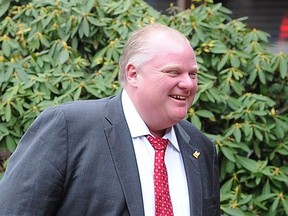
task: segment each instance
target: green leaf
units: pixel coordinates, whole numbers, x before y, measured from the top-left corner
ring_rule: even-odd
[[[251,125],[246,123],[247,124],[242,124],[242,129],[244,133],[245,137],[249,137],[251,134],[252,132],[253,134],[253,130]]]
[[[223,154],[224,154],[226,158],[233,162],[236,162],[235,158],[234,153],[231,149],[224,146],[220,148],[222,149],[221,150]]]
[[[277,197],[277,194],[273,193],[269,193],[265,194],[262,194],[256,198],[254,199],[260,202],[262,202],[270,199],[274,197]]]
[[[6,12],[9,8],[10,6],[10,0],[1,0],[0,3],[0,17],[2,17]]]
[[[281,78],[283,79],[287,76],[288,72],[287,69],[288,71],[288,62],[286,58],[281,58],[280,60],[279,67]]]
[[[59,90],[49,82],[45,82],[44,85],[48,88],[44,90],[47,90],[45,91],[49,90],[54,93],[57,94],[59,94]]]
[[[112,60],[112,56],[114,51],[115,53],[115,48],[110,48],[107,50],[107,54],[106,57],[108,61]]]
[[[220,190],[221,192],[221,194],[227,193],[227,192],[231,191],[233,182],[233,179],[229,179],[226,183],[225,181],[225,184],[222,185]]]
[[[266,116],[267,115],[267,111],[259,111],[255,110],[257,111],[253,111],[253,114],[260,116]]]
[[[94,67],[98,65],[102,62],[104,57],[106,53],[109,48],[108,46],[105,47],[103,49],[99,50],[98,51],[94,56],[93,55],[91,67]]]
[[[273,201],[271,208],[271,212],[275,212],[278,207],[279,203],[279,198],[274,199],[274,203]]]
[[[4,55],[8,57],[9,56],[11,52],[11,48],[8,42],[9,41],[3,41],[2,44],[2,50],[4,54]],[[11,39],[6,39],[9,40]]]
[[[82,32],[82,36],[85,35],[87,37],[89,37],[90,32],[89,25],[87,18],[83,18],[83,19],[80,26],[79,32]]]
[[[86,13],[91,11],[95,4],[95,0],[89,0],[87,4],[86,5],[85,11]]]
[[[255,82],[257,75],[257,71],[255,68],[251,73],[250,71],[250,75],[247,81],[248,84],[251,85]]]
[[[95,89],[95,88],[85,85],[84,87],[88,92],[97,97],[99,97],[100,93],[99,90]]]
[[[221,43],[219,43],[215,44],[211,49],[211,52],[217,54],[226,54],[228,51],[225,45]]]
[[[204,41],[206,36],[205,36],[204,32],[198,27],[195,27],[194,29],[196,34],[201,41]]]
[[[14,150],[15,150],[17,145],[16,144],[15,140],[13,139],[11,135],[8,135],[6,138],[6,145],[8,149],[10,152],[14,152]]]
[[[82,90],[82,88],[78,88],[74,93],[73,99],[76,100],[78,100],[80,97]]]
[[[226,213],[231,216],[245,216],[245,214],[239,209],[235,209],[227,207],[223,207],[222,210]]]
[[[222,58],[217,67],[218,72],[219,71],[225,66],[228,61],[229,54],[227,52]]]
[[[107,24],[103,22],[102,23],[99,19],[92,17],[94,16],[87,16],[87,20],[92,24],[99,27],[104,26]]]
[[[47,40],[45,36],[41,35],[40,40],[42,44],[46,47],[49,47],[50,45],[49,41]]]
[[[231,86],[235,92],[239,95],[242,95],[242,93],[244,90],[244,88],[242,84],[234,80],[231,84]]]
[[[261,83],[266,84],[266,79],[264,71],[261,69],[259,70],[258,71],[258,75],[261,82]]]
[[[236,127],[235,126],[233,133],[233,135],[237,143],[240,143],[241,139],[241,132],[240,128]]]
[[[263,140],[263,136],[261,132],[256,128],[254,128],[254,133],[259,140],[262,141]]]
[[[114,13],[114,15],[122,14],[123,13],[127,11],[131,6],[131,0],[125,0],[126,1],[123,1],[122,7],[120,7],[118,11],[117,9]]]
[[[5,135],[8,135],[9,133],[9,131],[6,125],[7,124],[1,123],[0,124],[0,132]]]
[[[196,115],[192,115],[191,120],[192,124],[197,128],[200,129],[202,125],[202,124],[198,116]]]
[[[11,118],[12,113],[11,112],[11,107],[10,103],[7,103],[6,107],[5,105],[5,118],[6,122],[9,122]]]
[[[238,206],[239,204],[240,206],[248,203],[252,200],[253,196],[251,194],[246,196],[238,202]]]
[[[281,203],[284,209],[286,215],[288,215],[288,200],[284,198],[282,200],[281,198]]]
[[[25,70],[22,69],[24,68],[19,68],[17,72],[18,76],[19,76],[20,80],[24,82],[24,84],[27,84],[29,82],[28,77],[28,76]]]
[[[247,158],[245,158],[241,156],[236,155],[235,157],[236,157],[237,162],[241,165],[246,169],[252,172],[252,173],[256,173],[258,169],[257,162],[251,159]]]
[[[215,120],[215,116],[214,115],[211,111],[205,110],[200,110],[196,111],[196,113],[197,115],[202,117],[212,119],[210,120]]]
[[[65,49],[62,49],[60,53],[60,59],[59,59],[61,64],[64,64],[69,58],[69,51]]]
[[[232,66],[233,67],[238,68],[240,66],[240,62],[239,57],[233,54],[231,54],[230,57],[230,62]]]
[[[42,24],[42,28],[45,29],[51,22],[55,17],[53,16],[55,16],[54,13],[51,13],[48,17],[44,18],[38,17],[41,18]]]

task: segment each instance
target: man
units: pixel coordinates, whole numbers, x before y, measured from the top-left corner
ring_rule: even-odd
[[[83,101],[68,103],[45,110],[35,121],[23,137],[11,158],[3,179],[0,184],[0,215],[71,216],[95,215],[120,216],[124,215],[139,216],[143,215],[208,216],[220,216],[219,203],[219,188],[217,155],[213,143],[187,121],[183,120],[193,101],[197,88],[197,64],[195,54],[188,41],[180,32],[159,24],[152,24],[133,33],[126,45],[120,63],[120,80],[124,89],[120,95],[99,100]],[[165,158],[161,167],[166,170],[158,173],[156,164],[159,153],[155,153],[149,138],[166,142]],[[157,181],[158,174],[165,183],[159,193]],[[160,205],[169,206],[169,214],[166,208],[159,211]],[[163,193],[168,194],[164,199]]]

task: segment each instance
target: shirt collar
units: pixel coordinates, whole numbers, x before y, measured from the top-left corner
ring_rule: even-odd
[[[131,134],[132,138],[135,138],[148,135],[150,132],[147,126],[139,114],[125,89],[122,92],[122,98],[121,96],[122,101],[123,109],[126,120]],[[176,151],[180,151],[175,132],[174,127],[172,127],[168,129],[163,137],[164,138],[168,139],[173,146],[178,150]]]

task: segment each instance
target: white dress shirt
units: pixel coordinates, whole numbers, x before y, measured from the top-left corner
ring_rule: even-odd
[[[123,89],[122,97],[122,101],[125,117],[131,134],[135,152],[140,177],[144,206],[145,216],[151,216],[155,215],[154,181],[153,182],[154,162],[154,150],[146,137],[150,133],[148,128],[140,116],[133,104],[126,91]],[[178,144],[175,132],[172,126],[163,137],[169,140],[169,143],[166,150],[165,159],[168,175],[169,189],[173,207],[174,216],[189,216],[190,214],[189,198],[187,182],[183,161]]]

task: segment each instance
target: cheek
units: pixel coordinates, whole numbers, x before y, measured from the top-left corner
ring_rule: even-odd
[[[167,81],[167,80],[159,78],[155,79],[155,78],[150,80],[146,80],[145,86],[144,87],[148,88],[152,91],[155,92],[155,96],[154,94],[153,96],[157,97],[157,94],[161,94],[165,93],[169,89],[169,85]]]
[[[195,84],[194,91],[194,95],[196,93],[198,89],[198,85],[196,81]]]
[[[196,79],[194,80],[193,81],[193,87],[192,92],[195,94],[197,92],[198,86],[198,80]]]
[[[196,77],[194,84],[195,84],[195,88],[197,89],[198,85],[198,78]]]

